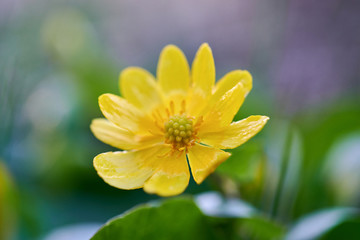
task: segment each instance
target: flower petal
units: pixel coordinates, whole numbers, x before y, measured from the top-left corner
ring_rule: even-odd
[[[132,189],[141,188],[146,180],[150,178],[153,174],[158,166],[161,162],[160,156],[163,152],[164,147],[160,145],[157,146],[137,151],[126,152],[128,151],[111,152],[103,153],[96,156],[93,163],[98,175],[107,183],[112,186],[122,189]]]
[[[200,47],[196,54],[195,58],[192,65],[192,85],[189,92],[188,101],[187,100],[188,106],[187,111],[191,116],[198,117],[200,113],[206,106],[215,82],[215,66],[213,57],[211,49],[207,43],[203,43]]]
[[[209,103],[208,98],[204,98],[206,97],[200,92],[195,92],[193,88],[191,88],[188,95],[186,99],[186,106],[187,104],[186,110],[189,115],[197,118],[207,106]]]
[[[141,68],[135,67],[129,67],[122,71],[119,78],[119,83],[121,92],[124,97],[132,104],[140,109],[147,110],[151,110],[153,106],[161,103],[161,96],[158,87],[154,78],[151,73]]]
[[[206,132],[213,132],[223,128],[229,125],[238,111],[243,102],[245,98],[246,92],[241,82],[240,81],[237,85],[228,91],[218,100],[216,102],[210,101],[207,107],[202,115],[204,116],[203,123],[200,127],[199,131]]]
[[[200,92],[205,98],[210,95],[215,82],[215,66],[213,57],[211,49],[207,43],[203,43],[200,47],[196,54],[195,58],[192,65],[192,75],[193,87],[195,92]]]
[[[128,130],[134,133],[148,133],[148,129],[156,129],[154,122],[133,105],[126,100],[118,96],[111,94],[104,94],[99,97],[99,102],[100,108],[105,117],[113,123],[120,127],[120,128]]]
[[[103,142],[117,148],[126,150],[146,148],[150,146],[160,142],[164,139],[157,135],[149,135],[145,136],[135,135],[127,130],[118,127],[106,119],[94,119],[91,124],[90,128],[96,137]]]
[[[249,93],[252,88],[252,78],[251,74],[247,71],[243,70],[235,70],[228,73],[218,81],[215,87],[214,92],[212,97],[212,101],[216,102],[217,101],[228,91],[234,87],[240,82],[241,82],[243,87],[245,90],[245,97]]]
[[[171,196],[176,195],[181,193],[185,190],[188,185],[189,179],[190,177],[189,168],[186,160],[186,156],[184,152],[180,153],[176,152],[169,156],[164,158],[162,163],[157,171],[144,185],[144,190],[149,193],[155,193],[161,196]]]
[[[223,151],[212,147],[204,146],[199,144],[195,144],[189,151],[188,155],[190,167],[195,181],[199,184],[210,174],[223,162],[232,154]]]
[[[173,45],[167,45],[162,51],[160,55],[157,70],[157,77],[161,88],[163,92],[167,94],[174,91],[187,91],[189,87],[190,79],[190,75],[189,66],[185,56],[183,52],[177,47]]]
[[[229,126],[219,131],[215,132],[211,132],[203,133],[199,132],[199,136],[201,140],[201,142],[214,147],[224,149],[232,149],[237,147],[244,143],[255,135],[263,128],[267,121],[268,121],[269,117],[265,116],[251,116],[247,118],[233,123]]]

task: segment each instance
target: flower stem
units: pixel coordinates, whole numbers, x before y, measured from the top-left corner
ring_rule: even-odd
[[[272,218],[278,217],[278,211],[281,198],[282,195],[285,182],[288,165],[290,156],[292,141],[292,135],[291,126],[290,123],[287,127],[284,146],[283,151],[281,163],[280,174],[278,182],[274,199],[272,207],[271,214]]]

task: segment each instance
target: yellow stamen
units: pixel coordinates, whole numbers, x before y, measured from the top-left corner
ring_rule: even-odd
[[[180,114],[181,114],[185,113],[186,109],[186,104],[185,100],[182,100],[181,105],[181,109]]]
[[[187,151],[188,148],[195,144],[195,139],[199,139],[196,136],[197,132],[193,125],[193,117],[188,117],[184,114],[177,114],[169,117],[168,121],[164,124],[165,134],[165,143],[172,145],[172,148],[178,151]]]
[[[174,115],[175,111],[174,102],[172,101],[170,101],[170,107],[171,115]]]

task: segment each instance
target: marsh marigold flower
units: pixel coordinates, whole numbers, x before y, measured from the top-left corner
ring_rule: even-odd
[[[190,177],[190,167],[194,180],[199,184],[223,162],[231,155],[220,149],[233,149],[244,143],[260,131],[268,120],[267,116],[252,116],[236,122],[231,122],[252,87],[252,78],[248,71],[236,70],[228,73],[215,84],[215,65],[210,47],[206,43],[201,45],[195,57],[190,71],[188,63],[182,51],[174,45],[168,45],[161,52],[157,68],[157,79],[146,70],[135,67],[130,67],[122,71],[119,80],[120,89],[123,97],[111,94],[104,94],[99,97],[100,108],[106,119],[93,119],[91,126],[91,130],[98,139],[112,146],[125,151],[108,152],[97,155],[94,159],[94,166],[101,178],[110,185],[122,189],[132,189],[143,188],[146,192],[166,196],[181,194],[187,187]]]

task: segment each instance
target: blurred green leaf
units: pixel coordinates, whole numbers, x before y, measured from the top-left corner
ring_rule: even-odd
[[[251,218],[243,219],[242,218],[240,226],[241,236],[242,236],[246,239],[281,239],[285,232],[285,228],[282,226],[264,217],[255,217]]]
[[[302,177],[298,190],[297,199],[294,205],[293,217],[297,218],[301,216],[305,213],[312,212],[325,206],[343,205],[344,203],[340,202],[336,192],[328,184],[329,178],[322,175],[322,170],[329,154],[333,146],[341,139],[349,134],[359,132],[360,128],[359,120],[360,116],[360,109],[357,102],[341,102],[333,105],[329,105],[328,109],[319,111],[315,114],[305,114],[302,117],[296,118],[296,125],[299,127],[303,137],[303,161],[300,173]]]
[[[4,164],[0,161],[0,239],[10,239],[13,234],[16,227],[16,209],[14,203],[15,192],[13,184],[9,174]]]
[[[325,234],[335,227],[347,221],[355,218],[355,217],[359,218],[359,210],[354,208],[334,208],[320,211],[313,213],[302,218],[296,223],[291,227],[285,239],[292,240],[313,239],[317,239],[322,236],[325,236]],[[324,239],[351,239],[346,237],[336,238],[326,238]],[[356,228],[359,229],[359,223]]]
[[[224,162],[217,168],[216,173],[218,173],[220,177],[221,191],[228,195],[241,195],[243,199],[254,204],[255,206],[259,206],[262,196],[265,173],[267,161],[262,142],[257,138],[250,141],[235,149],[231,150],[232,156]]]
[[[253,215],[243,215],[248,217],[241,218],[229,217],[215,217],[205,215],[190,198],[175,198],[173,199],[164,201],[161,205],[144,205],[136,208],[122,215],[111,220],[102,227],[94,236],[91,240],[122,239],[199,239],[247,239],[251,236],[251,239],[277,239],[284,235],[284,228],[280,225],[270,220],[259,214]],[[240,210],[235,207],[232,201],[225,201],[221,206],[227,205],[228,210],[233,207],[234,211]]]
[[[230,226],[231,219],[212,218],[212,221],[202,213],[192,200],[181,198],[168,200],[164,202],[159,206],[144,205],[111,220],[98,231],[91,240],[122,239],[182,239],[215,239],[232,238],[228,234],[222,232],[222,226]]]
[[[320,238],[326,240],[337,239],[356,240],[360,239],[360,217],[356,217],[358,218],[347,220],[345,221],[340,224],[332,229],[324,235],[324,236]]]
[[[205,214],[209,216],[224,217],[230,217],[237,218],[235,226],[238,233],[238,238],[245,239],[281,239],[285,232],[285,227],[277,223],[265,216],[250,204],[236,198],[224,198],[219,194],[215,192],[202,193],[196,197],[196,203]]]
[[[86,14],[82,11],[73,7],[65,7],[63,8],[58,8],[54,11],[50,12],[45,20],[41,30],[44,49],[55,65],[60,70],[64,70],[73,76],[80,90],[78,93],[81,97],[81,104],[88,112],[92,112],[97,103],[97,98],[102,94],[109,91],[118,94],[118,76],[119,70],[114,61],[107,53],[106,49],[97,34],[96,29],[93,23]]]
[[[359,186],[360,178],[359,171],[360,173],[360,131],[355,131],[337,139],[332,146],[327,155],[322,172],[324,181],[326,181],[329,190],[332,194],[332,198],[336,201],[337,205],[346,206],[356,206],[360,198]]]
[[[256,177],[257,172],[261,159],[261,146],[255,142],[250,142],[245,146],[237,148],[232,151],[232,156],[226,161],[220,165],[216,171],[220,174],[230,177],[234,180],[240,182],[244,182],[253,181]]]

